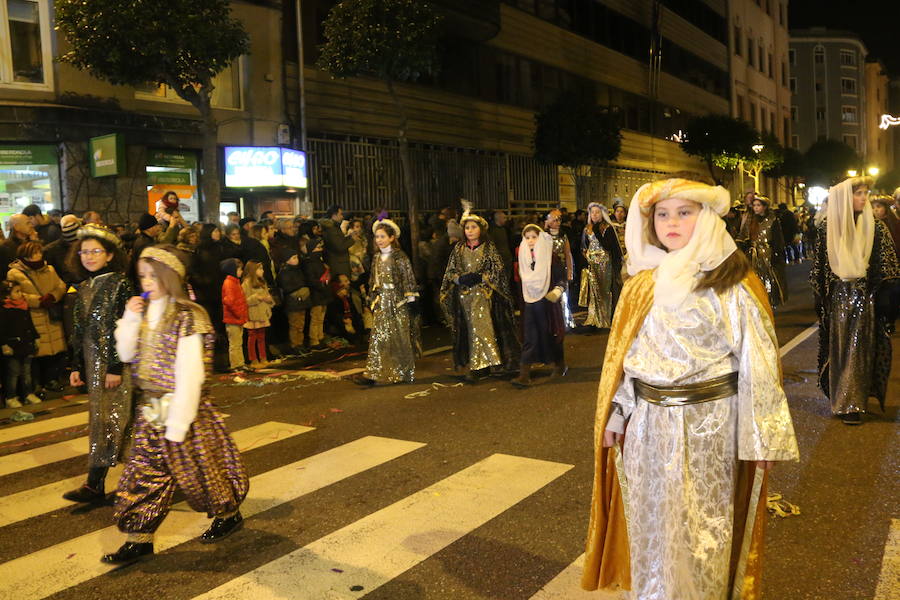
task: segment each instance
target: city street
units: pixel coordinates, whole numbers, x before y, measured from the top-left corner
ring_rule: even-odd
[[[607,334],[571,334],[565,342],[570,374],[560,382],[547,383],[548,369],[524,392],[497,378],[463,386],[452,375],[448,333],[427,329],[428,355],[418,362],[416,383],[361,389],[348,380],[365,362],[359,355],[307,369],[272,368],[245,378],[216,375],[214,395],[241,450],[252,479],[243,530],[217,545],[201,545],[196,537],[208,526],[207,518],[178,503],[158,533],[155,558],[114,571],[98,560],[125,540],[115,527],[110,506],[76,510],[59,496],[82,482],[86,466],[86,408],[79,397],[49,402],[33,422],[0,426],[0,599],[128,600],[250,598],[410,600],[423,599],[609,599],[618,595],[580,592],[578,582],[591,495],[595,398]],[[769,488],[800,509],[798,515],[768,517],[763,598],[771,600],[886,600],[900,597],[900,448],[897,425],[900,402],[900,333],[894,336],[894,364],[885,415],[874,404],[862,427],[848,427],[833,417],[815,382],[817,337],[811,294],[806,283],[809,263],[789,266],[791,300],[776,312],[777,333],[784,357],[784,381],[801,450],[801,462],[775,466]],[[111,491],[117,470],[106,480]]]

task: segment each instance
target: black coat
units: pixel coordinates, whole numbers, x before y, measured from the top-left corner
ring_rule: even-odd
[[[0,333],[0,345],[9,346],[15,357],[33,356],[36,352],[36,341],[39,335],[35,328],[28,309],[5,308],[0,305],[0,320],[3,324],[2,333]]]
[[[350,276],[351,272],[350,264],[349,249],[356,241],[350,236],[345,236],[341,230],[339,224],[332,219],[326,219],[321,222],[322,233],[324,240],[326,261],[332,273],[332,277],[342,274]]]
[[[240,256],[238,256],[243,262],[245,266],[251,260],[258,262],[264,267],[264,276],[268,285],[273,286],[275,282],[274,277],[274,272],[271,259],[268,252],[262,242],[254,238],[248,237],[244,237],[241,244]]]
[[[331,298],[330,291],[326,283],[321,280],[326,271],[326,266],[321,252],[316,252],[305,256],[302,263],[302,271],[311,293],[309,301],[311,306],[324,306],[328,304]]]
[[[283,294],[283,307],[286,312],[298,312],[306,309],[311,306],[311,295],[304,300],[292,295],[296,291],[304,287],[309,287],[304,272],[302,262],[296,266],[285,264],[281,269],[277,277],[277,283]]]

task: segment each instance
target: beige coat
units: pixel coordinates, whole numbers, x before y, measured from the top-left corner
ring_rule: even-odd
[[[49,356],[64,352],[67,348],[62,321],[55,322],[50,320],[48,310],[40,308],[40,298],[46,294],[52,294],[57,301],[61,301],[66,292],[66,285],[58,276],[52,266],[47,265],[37,270],[32,270],[17,259],[10,265],[7,278],[19,284],[29,307],[33,323],[39,335],[37,357]]]

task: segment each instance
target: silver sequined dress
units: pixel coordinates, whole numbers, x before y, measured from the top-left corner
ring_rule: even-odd
[[[114,333],[117,319],[123,314],[125,303],[133,294],[131,283],[124,274],[112,272],[92,277],[79,285],[74,310],[74,327],[70,346],[72,350],[72,368],[81,371],[82,379],[87,385],[89,400],[89,467],[107,467],[115,465],[120,459],[127,445],[130,426],[132,422],[132,388],[130,375],[120,362],[115,349]],[[110,389],[105,388],[105,378],[108,371],[122,375],[122,382],[118,387]]]
[[[780,223],[774,212],[768,211],[762,216],[753,214],[744,222],[739,239],[745,239],[748,257],[754,269],[768,292],[770,304],[774,308],[784,303],[788,298],[785,271],[785,245]]]
[[[613,270],[611,257],[601,244],[596,234],[592,232],[584,238],[588,245],[584,250],[587,266],[582,273],[580,294],[578,304],[587,308],[588,313],[583,325],[599,328],[610,328],[612,317],[612,292]]]
[[[787,402],[781,383],[774,326],[745,287],[738,285],[719,295],[708,289],[690,295],[678,309],[653,306],[624,359],[624,379],[614,398],[614,409],[629,418],[623,454],[627,484],[624,492],[630,549],[633,598],[641,600],[726,600],[729,596],[729,573],[737,460],[795,460],[799,455]],[[633,379],[664,386],[701,382],[738,371],[738,394],[728,398],[681,407],[662,407],[635,397]]]
[[[415,359],[421,352],[419,334],[418,317],[412,314],[408,303],[410,299],[419,297],[411,263],[401,250],[394,249],[388,254],[376,254],[372,261],[371,272],[371,292],[369,302],[373,315],[374,325],[371,332],[365,377],[382,383],[410,382],[414,381]]]

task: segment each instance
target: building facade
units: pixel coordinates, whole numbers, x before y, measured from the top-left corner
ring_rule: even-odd
[[[896,128],[884,129],[879,127],[883,115],[890,114],[890,79],[882,62],[878,60],[868,59],[865,64],[865,81],[866,99],[864,117],[866,133],[866,145],[865,166],[878,168],[881,173],[887,173],[895,168],[895,158],[893,138],[896,134]]]

